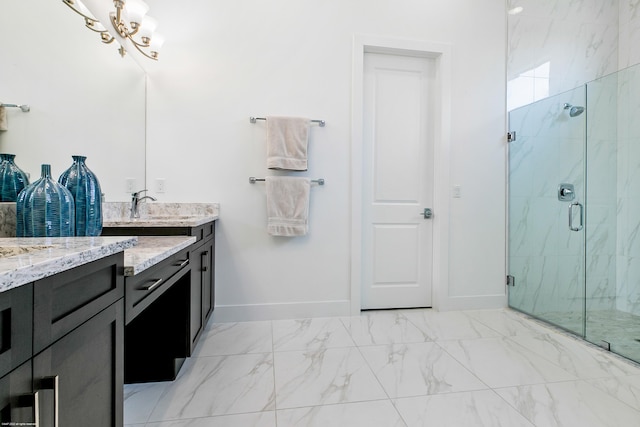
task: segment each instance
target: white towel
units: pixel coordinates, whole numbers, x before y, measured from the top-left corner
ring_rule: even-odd
[[[306,235],[308,231],[308,219],[310,192],[310,179],[301,177],[281,177],[271,176],[266,178],[267,224],[268,233],[274,236],[299,236]]]
[[[8,129],[6,111],[5,107],[1,106],[0,107],[0,131],[7,131]]]
[[[310,120],[307,118],[289,117],[267,116],[267,167],[270,169],[276,169],[302,171],[307,171],[307,159],[308,135]]]

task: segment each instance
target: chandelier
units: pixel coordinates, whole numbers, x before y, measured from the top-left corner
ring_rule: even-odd
[[[159,50],[164,41],[163,37],[155,32],[157,25],[157,21],[146,14],[150,7],[143,0],[114,0],[115,12],[109,13],[112,26],[120,37],[129,41],[131,45],[143,55],[153,60],[157,60]],[[112,43],[115,39],[99,21],[95,18],[84,4],[79,0],[62,0],[66,5],[85,19],[85,26],[91,30],[100,34],[102,42],[107,44]],[[125,57],[126,51],[122,43],[118,50],[121,56]]]

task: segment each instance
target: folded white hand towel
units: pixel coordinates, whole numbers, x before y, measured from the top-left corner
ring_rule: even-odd
[[[6,111],[5,107],[1,106],[0,107],[0,131],[7,131],[8,129]]]
[[[310,192],[310,179],[301,177],[278,177],[272,176],[266,178],[267,224],[268,233],[275,236],[299,236],[306,235],[308,231],[308,219]]]
[[[278,169],[302,171],[307,170],[307,159],[308,135],[310,120],[307,118],[289,117],[267,116],[267,167],[270,169]]]

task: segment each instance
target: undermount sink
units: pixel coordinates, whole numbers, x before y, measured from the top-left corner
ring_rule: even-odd
[[[53,248],[53,246],[49,245],[26,245],[24,246],[0,246],[0,258],[8,257],[27,254],[38,251]]]

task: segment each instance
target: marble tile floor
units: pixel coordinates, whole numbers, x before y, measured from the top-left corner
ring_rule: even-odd
[[[132,427],[288,427],[294,426],[403,427],[433,426],[446,427],[525,427],[629,427],[640,426],[640,366],[553,329],[512,310],[441,312],[426,309],[365,312],[356,317],[303,319],[237,323],[209,323],[192,358],[188,359],[175,382],[125,385],[125,426]]]

